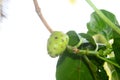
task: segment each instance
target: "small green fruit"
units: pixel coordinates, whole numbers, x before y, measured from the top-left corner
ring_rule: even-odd
[[[68,35],[65,34],[59,31],[54,31],[51,35],[48,40],[47,45],[48,54],[52,57],[53,57],[53,58],[58,56],[59,55],[63,53],[63,52],[66,48],[68,44],[69,39]]]

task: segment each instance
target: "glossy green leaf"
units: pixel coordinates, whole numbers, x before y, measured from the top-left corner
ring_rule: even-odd
[[[113,38],[114,40],[113,45],[112,45],[115,56],[115,58],[118,64],[120,65],[120,35],[114,31],[113,32]]]
[[[77,48],[84,50],[95,50],[96,49],[96,45],[91,44],[93,43],[88,42],[84,42]]]
[[[110,28],[108,24],[107,24],[100,18],[96,12],[93,12],[91,15],[91,19],[90,20],[87,24],[88,32],[87,33],[91,35],[100,34],[104,35],[107,40],[109,40],[113,38],[113,34],[112,36],[113,32],[112,34],[112,28]],[[114,24],[118,24],[117,20],[114,14],[112,14],[112,13],[105,10],[101,10],[106,17],[111,20]]]
[[[91,60],[90,57],[85,57],[85,60],[88,65],[91,72],[94,78],[94,80],[108,80],[108,77],[106,72],[103,67],[103,64],[104,62],[100,60],[95,56],[93,56]],[[101,63],[102,63],[102,64],[101,65]]]
[[[98,79],[96,80],[108,80],[108,77],[106,72],[103,66],[104,65],[104,61],[95,56],[88,56],[89,60],[97,67],[97,70],[94,72],[91,73]]]
[[[114,31],[113,31],[113,39],[114,39],[114,41],[112,46],[113,47],[113,50],[115,55],[115,59],[117,63],[120,65],[120,51],[119,50],[120,50],[120,35]],[[118,79],[118,80],[120,80],[120,68],[117,68],[115,67],[116,72],[113,73],[112,75],[113,76],[113,80],[116,78],[117,78],[116,80]],[[118,26],[119,27],[119,26]],[[118,78],[119,78],[119,79]]]
[[[69,35],[69,41],[68,45],[73,46],[75,46],[79,43],[80,39],[78,34],[74,31],[70,31],[68,32],[67,33],[68,37]]]
[[[61,56],[60,57],[58,61],[56,72],[56,80],[94,80],[90,72],[88,67],[84,62],[82,59],[83,59],[83,58],[74,54],[70,54],[66,52]]]
[[[91,43],[96,46],[96,44],[92,36],[88,34],[84,33],[79,33],[80,36],[84,38]]]

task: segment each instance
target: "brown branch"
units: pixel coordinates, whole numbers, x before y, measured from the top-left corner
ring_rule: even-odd
[[[36,12],[43,23],[50,33],[54,32],[53,31],[50,26],[49,26],[47,22],[43,16],[41,12],[41,9],[38,4],[37,0],[33,0],[35,6]]]

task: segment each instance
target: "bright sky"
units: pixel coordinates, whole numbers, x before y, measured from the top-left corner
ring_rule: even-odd
[[[35,12],[33,2],[32,0],[10,0],[8,4],[7,14],[7,18],[3,20],[3,21],[0,25],[0,80],[55,80],[55,74],[57,59],[59,58],[52,58],[47,54],[46,43],[47,45],[47,40],[50,34],[46,29],[40,20]],[[94,10],[83,0],[38,0],[42,10],[42,12],[44,16],[53,29],[61,31],[66,32],[70,30],[75,30],[78,32],[86,32],[86,24],[90,19],[90,13]],[[117,16],[118,20],[120,20],[119,9],[120,0],[92,0],[96,5],[99,9],[103,8],[112,12]],[[74,2],[72,3],[68,2],[70,1]]]

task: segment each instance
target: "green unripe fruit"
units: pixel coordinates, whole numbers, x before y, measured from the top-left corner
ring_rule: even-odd
[[[54,31],[50,36],[48,40],[47,45],[48,54],[52,57],[53,57],[53,58],[58,56],[59,55],[63,53],[63,52],[66,48],[68,44],[69,38],[67,35],[59,31]]]

